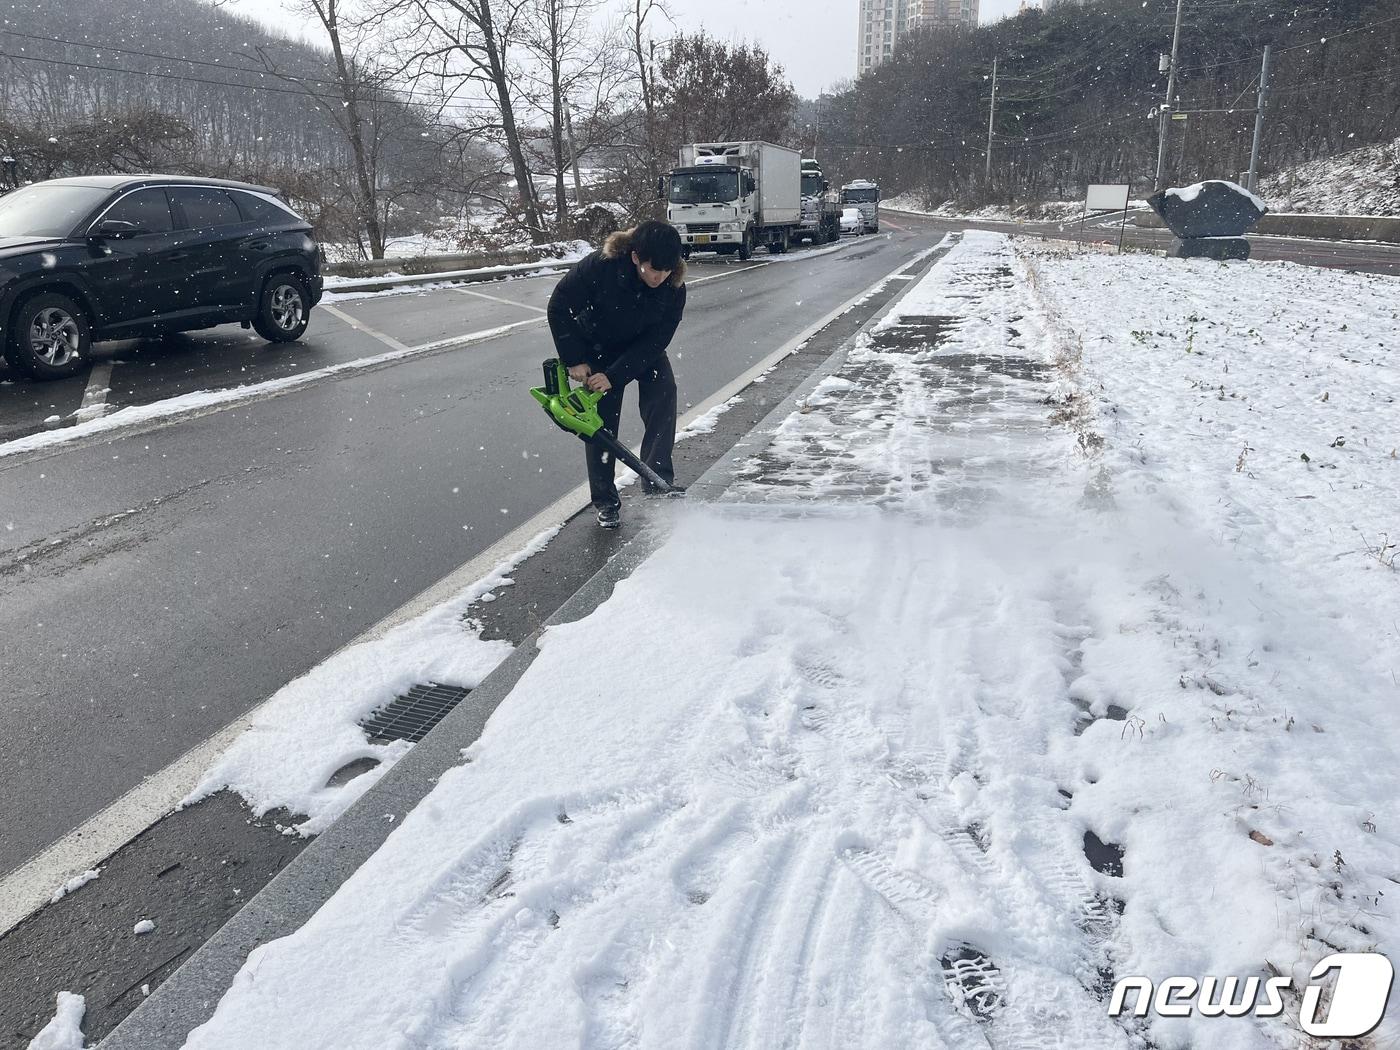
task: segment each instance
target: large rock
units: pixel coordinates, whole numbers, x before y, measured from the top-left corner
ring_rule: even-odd
[[[1208,238],[1175,239],[1169,256],[1177,258],[1203,258],[1221,261],[1240,260],[1249,260],[1251,253],[1250,241],[1243,237],[1210,237]]]
[[[1262,200],[1236,183],[1223,180],[1210,180],[1183,188],[1171,188],[1148,197],[1148,203],[1173,233],[1184,241],[1197,238],[1240,237],[1256,223],[1269,210]]]

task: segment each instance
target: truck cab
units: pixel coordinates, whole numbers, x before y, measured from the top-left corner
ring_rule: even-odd
[[[877,183],[866,180],[855,180],[843,186],[841,192],[841,206],[846,207],[855,207],[860,210],[864,223],[864,227],[867,232],[877,232],[879,228],[879,215],[880,193]]]
[[[680,232],[684,249],[712,250],[727,253],[739,251],[743,245],[746,230],[753,224],[756,187],[752,171],[747,168],[709,162],[674,168],[667,178],[667,219]]]

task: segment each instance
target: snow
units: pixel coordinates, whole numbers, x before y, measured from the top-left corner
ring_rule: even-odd
[[[83,886],[100,877],[100,869],[93,869],[69,879],[56,889],[50,897],[50,903],[56,903],[67,895],[75,892]]]
[[[190,1048],[484,1046],[1090,1048],[1142,1046],[1133,1021],[1107,1018],[1105,980],[1115,975],[1292,976],[1298,989],[1331,946],[1396,954],[1400,933],[1391,900],[1400,865],[1396,826],[1400,621],[1392,530],[1400,515],[1394,279],[1268,263],[1218,264],[1033,245],[971,230],[780,424],[716,504],[676,506],[664,542],[592,615],[545,633],[537,656],[466,756],[299,932],[256,950]],[[1303,1048],[1293,991],[1283,1019],[1151,1018],[1149,1036],[1160,1050]],[[1122,849],[1120,865],[1090,865],[1088,835]],[[1386,1020],[1372,1039],[1388,1046],[1400,1027]]]
[[[85,1011],[85,1000],[83,996],[63,991],[57,994],[57,1011],[54,1017],[28,1045],[28,1050],[83,1050],[84,1040],[81,1024]]]
[[[1207,184],[1213,183],[1223,185],[1235,191],[1248,198],[1254,205],[1261,215],[1269,210],[1264,201],[1255,194],[1236,183],[1228,180],[1208,180],[1181,188],[1168,188],[1165,192],[1167,196],[1179,198],[1186,203],[1195,200]]]
[[[1400,215],[1400,185],[1396,181],[1395,173],[1400,163],[1400,137],[1390,142],[1361,147],[1336,156],[1319,158],[1263,178],[1259,186],[1267,198],[1279,201],[1282,210],[1295,212],[1352,215]]]
[[[1084,200],[1072,201],[1037,201],[1011,205],[989,205],[969,210],[959,208],[953,200],[946,201],[934,207],[919,194],[906,193],[882,201],[882,207],[903,212],[941,217],[976,219],[985,221],[1022,222],[1067,222],[1080,220],[1084,211]],[[1134,207],[1145,207],[1145,202],[1133,202]]]
[[[508,642],[481,640],[479,626],[466,619],[473,603],[514,583],[509,572],[526,559],[545,548],[562,526],[541,531],[521,550],[448,601],[375,639],[350,646],[280,690],[260,709],[249,728],[224,753],[181,805],[189,805],[225,788],[238,792],[258,816],[280,807],[308,818],[283,832],[308,836],[323,831],[410,750],[410,743],[371,744],[358,722],[417,683],[429,681],[472,689],[513,650]],[[329,786],[333,773],[360,759],[372,759],[379,764],[341,785]]]
[[[724,402],[713,407],[699,416],[683,428],[677,435],[676,441],[683,441],[696,435],[713,433],[720,417],[736,405],[742,403],[743,398],[737,395]]]

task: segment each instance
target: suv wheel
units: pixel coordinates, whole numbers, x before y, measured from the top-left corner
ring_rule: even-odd
[[[57,379],[77,374],[87,366],[91,342],[90,325],[83,309],[70,297],[56,293],[44,293],[27,300],[15,312],[5,354],[10,363],[18,370],[39,379]]]
[[[269,342],[289,342],[300,338],[307,328],[310,310],[309,296],[300,278],[294,273],[274,274],[267,280],[262,291],[253,325],[258,334]]]

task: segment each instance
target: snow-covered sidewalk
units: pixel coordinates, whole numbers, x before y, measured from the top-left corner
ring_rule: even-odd
[[[1113,1047],[1301,1047],[1295,994],[1281,1018],[1109,1018],[1106,998],[1116,976],[1290,976],[1301,989],[1314,962],[1336,949],[1396,951],[1397,782],[1400,616],[1393,542],[1400,537],[1400,386],[1392,356],[1399,282],[1277,264],[1218,264],[1018,246],[1001,235],[969,233],[781,425],[716,504],[680,507],[667,540],[593,615],[545,634],[539,656],[456,767],[303,930],[257,950],[190,1048],[791,1048]]]

